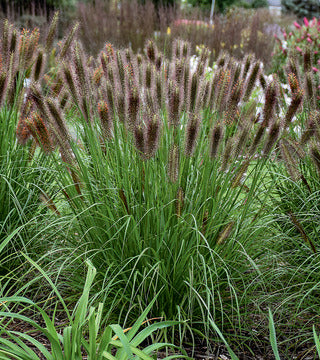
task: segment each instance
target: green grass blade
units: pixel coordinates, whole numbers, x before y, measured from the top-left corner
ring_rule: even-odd
[[[239,360],[239,359],[232,350],[230,346],[226,340],[218,327],[212,319],[209,319],[210,323],[213,328],[217,333],[221,339],[224,343],[230,355],[232,360]]]
[[[314,340],[316,345],[316,349],[319,357],[320,359],[320,341],[318,336],[316,332],[315,326],[313,326],[313,330]]]
[[[118,325],[116,324],[112,324],[114,325],[110,325],[115,334],[119,339],[119,343],[120,342],[125,353],[128,357],[129,359],[133,360],[134,358],[134,357],[131,350],[130,345],[129,339],[127,337],[124,333],[122,328]],[[122,353],[121,350],[120,348],[120,353]]]
[[[269,308],[269,325],[270,337],[270,341],[273,351],[274,355],[276,360],[281,360],[279,354],[277,342],[275,329],[274,322],[271,310]]]

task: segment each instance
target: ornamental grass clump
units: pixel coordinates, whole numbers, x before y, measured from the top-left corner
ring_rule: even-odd
[[[239,329],[240,318],[248,317],[248,302],[253,313],[258,313],[264,287],[269,287],[268,276],[273,270],[269,254],[264,255],[275,227],[285,224],[285,237],[291,235],[300,248],[316,256],[317,243],[310,225],[303,215],[289,205],[281,186],[303,187],[306,192],[314,191],[309,172],[300,170],[307,161],[314,174],[319,174],[318,113],[306,98],[304,78],[292,60],[288,76],[290,103],[284,107],[285,97],[277,76],[266,77],[260,61],[250,54],[241,62],[224,53],[211,65],[209,50],[204,48],[198,58],[192,57],[190,44],[180,39],[174,41],[169,56],[162,54],[153,41],[146,42],[143,53],[136,55],[129,49],[118,50],[108,43],[95,58],[89,57],[78,40],[68,38],[56,47],[57,60],[49,70],[45,61],[50,58],[44,47],[39,46],[30,73],[32,77],[18,104],[16,135],[32,164],[41,156],[49,161],[54,177],[37,186],[40,200],[35,208],[51,213],[46,229],[53,240],[49,254],[41,259],[49,269],[58,269],[76,293],[84,281],[83,260],[89,259],[97,269],[94,297],[106,303],[101,323],[119,322],[125,326],[131,324],[150,303],[150,316],[185,319],[208,339],[215,335],[207,321],[212,315],[221,329],[232,332],[235,339],[242,339],[251,328],[250,322]],[[278,223],[266,215],[273,203],[272,215],[284,208]],[[188,338],[188,325],[184,324],[179,328],[181,338]],[[41,243],[44,236],[36,234],[32,239]],[[286,183],[279,180],[280,172],[286,173]],[[11,56],[8,68],[15,69],[15,62]],[[272,172],[271,163],[282,170]],[[300,114],[303,104],[309,113]],[[65,42],[71,46],[65,54]],[[3,85],[8,86],[5,73]]]
[[[251,56],[240,62],[225,54],[218,59],[214,71],[209,68],[209,53],[205,48],[195,67],[191,59],[190,45],[178,39],[173,45],[172,58],[164,57],[153,42],[146,43],[145,54],[134,55],[130,50],[117,50],[109,43],[96,58],[89,58],[78,41],[71,43],[69,55],[55,65],[55,73],[50,73],[43,85],[39,82],[31,84],[22,111],[18,134],[24,129],[54,159],[55,181],[72,220],[62,255],[76,263],[82,258],[90,258],[97,269],[97,278],[105,284],[104,290],[96,296],[104,297],[110,310],[109,315],[124,323],[129,322],[136,317],[138,309],[132,305],[138,301],[144,306],[159,292],[156,306],[152,312],[170,317],[178,316],[177,309],[194,323],[206,323],[206,311],[191,288],[203,296],[210,288],[208,299],[213,305],[219,324],[234,326],[233,321],[224,316],[237,305],[237,313],[241,316],[241,301],[233,290],[239,283],[239,273],[249,267],[242,247],[249,248],[253,239],[248,235],[263,211],[261,205],[265,200],[265,192],[261,190],[263,169],[270,153],[274,152],[283,132],[283,122],[277,118],[277,79],[266,81],[265,100],[262,123],[256,123],[257,102],[250,97],[263,75],[260,62]],[[121,294],[110,284],[106,269],[114,274],[113,279],[121,290]],[[81,282],[82,278],[79,272],[70,277],[70,281]],[[57,203],[54,214],[64,213]],[[218,299],[214,295],[217,290],[221,294]],[[31,126],[30,119],[37,122]]]

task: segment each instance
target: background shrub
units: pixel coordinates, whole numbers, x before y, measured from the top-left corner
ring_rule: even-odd
[[[282,0],[282,8],[284,12],[296,14],[295,15],[300,18],[307,17],[307,18],[318,17],[320,16],[320,4],[318,0]]]

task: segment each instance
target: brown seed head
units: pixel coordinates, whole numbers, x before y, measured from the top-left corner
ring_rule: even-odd
[[[200,121],[197,115],[193,114],[191,114],[187,125],[185,139],[185,152],[186,156],[191,156],[194,152],[199,131],[200,123]]]

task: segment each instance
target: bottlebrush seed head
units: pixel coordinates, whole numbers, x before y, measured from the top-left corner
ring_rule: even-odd
[[[146,45],[145,51],[146,55],[151,62],[155,62],[157,57],[157,49],[155,44],[153,40],[149,40]]]
[[[242,180],[243,179],[248,168],[250,164],[250,158],[249,158],[244,161],[239,170],[238,170],[233,178],[232,183],[232,188],[234,188],[240,185]]]
[[[183,42],[182,47],[182,57],[185,58],[185,59],[190,57],[191,50],[191,46],[189,42]]]
[[[302,89],[298,89],[294,94],[294,95],[290,104],[287,110],[285,117],[285,121],[284,126],[285,128],[288,127],[292,120],[294,116],[302,102],[304,93]]]
[[[20,118],[17,125],[16,134],[18,142],[22,145],[25,145],[32,135],[28,127],[24,118],[20,117]]]
[[[119,91],[116,95],[116,111],[120,121],[124,123],[125,122],[126,112],[126,100],[123,93]]]
[[[288,74],[290,74],[291,73],[295,75],[299,83],[300,83],[299,76],[299,72],[298,68],[299,68],[297,64],[296,57],[297,56],[292,56],[289,58],[288,65]]]
[[[74,39],[76,34],[79,27],[79,23],[76,23],[69,34],[65,39],[62,45],[59,56],[61,60],[62,59],[66,56],[66,55],[71,47],[72,42]]]
[[[278,121],[275,121],[271,127],[269,131],[268,137],[265,144],[263,151],[263,156],[267,157],[272,149],[277,140],[278,140],[280,132],[280,125]]]
[[[116,54],[116,59],[119,73],[119,77],[121,85],[122,85],[122,89],[126,88],[125,87],[125,70],[123,61],[122,56],[120,51],[117,51]]]
[[[157,70],[160,70],[163,62],[163,56],[160,54],[158,54],[156,58],[155,65]]]
[[[5,63],[6,61],[8,56],[9,50],[9,39],[11,34],[12,28],[12,26],[10,26],[8,21],[6,18],[3,23],[2,42],[2,53],[4,57]]]
[[[266,127],[265,127],[263,123],[261,123],[256,133],[250,148],[249,151],[249,155],[252,156],[254,155],[256,151],[258,146],[262,139],[265,132]]]
[[[98,112],[101,124],[103,138],[110,138],[111,136],[111,120],[110,118],[108,106],[106,102],[102,101],[100,101],[98,105]]]
[[[108,81],[109,81],[112,86],[116,86],[115,76],[114,72],[114,68],[112,64],[108,64],[106,70],[107,68],[107,77],[106,77]]]
[[[246,143],[249,135],[249,127],[247,126],[245,126],[242,130],[239,137],[236,145],[234,149],[233,157],[237,159],[241,152],[245,147]]]
[[[86,96],[82,95],[81,97],[80,108],[83,116],[88,124],[90,119],[93,120],[93,116],[91,116],[91,114],[89,102]]]
[[[35,139],[46,154],[47,154],[53,151],[53,147],[52,142],[50,138],[49,133],[45,124],[43,120],[40,115],[36,112],[34,112],[31,117],[31,121],[32,121],[35,127],[36,131],[36,135]]]
[[[228,108],[234,110],[240,101],[243,91],[243,80],[240,80],[234,85],[231,91],[230,96],[228,102]]]
[[[172,56],[174,61],[176,61],[176,59],[180,59],[181,55],[182,40],[180,39],[175,39],[172,44]]]
[[[126,63],[129,64],[131,63],[133,54],[132,53],[131,49],[127,48],[126,50],[125,48],[125,55]]]
[[[73,98],[73,101],[77,104],[80,102],[79,97],[76,86],[75,76],[72,68],[70,67],[65,63],[63,65],[63,74],[65,81],[67,84],[70,92]]]
[[[233,84],[232,84],[233,86],[237,84],[239,80],[241,72],[241,64],[236,64],[235,67],[233,74]]]
[[[311,71],[312,63],[311,51],[310,48],[307,48],[304,53],[303,55],[304,71],[305,72]]]
[[[227,142],[225,147],[222,159],[221,170],[223,172],[227,170],[228,164],[232,154],[232,151],[233,145],[230,137]]]
[[[35,81],[38,81],[42,75],[43,74],[43,70],[45,65],[45,61],[46,57],[42,49],[40,49],[37,56],[34,68],[34,72],[33,77]]]
[[[145,155],[145,140],[144,131],[141,125],[135,125],[133,133],[134,133],[134,137],[135,145],[140,154],[144,159]]]
[[[184,193],[182,188],[180,186],[177,192],[176,205],[176,213],[177,217],[181,217],[182,211],[183,211],[184,201]]]
[[[244,96],[243,100],[246,101],[249,99],[254,88],[258,78],[259,78],[260,69],[261,67],[261,63],[257,61],[252,67],[252,68],[247,81],[246,83],[246,87]]]
[[[52,96],[58,96],[61,92],[63,88],[63,80],[62,76],[57,76],[56,80],[51,86]]]
[[[307,123],[307,126],[301,137],[300,143],[302,146],[308,143],[312,137],[313,137],[316,132],[319,122],[320,118],[320,114],[318,111],[314,111],[310,114],[310,118]]]
[[[289,150],[284,142],[281,142],[281,153],[283,160],[284,158],[284,163],[290,176],[293,181],[297,181],[299,178],[299,173],[297,169],[297,165],[294,159],[291,155]]]
[[[174,79],[180,87],[182,84],[184,69],[185,62],[184,59],[177,59],[175,63],[174,70]]]
[[[69,98],[69,94],[67,92],[63,92],[61,96],[60,97],[60,107],[63,111],[65,109]]]
[[[183,106],[185,109],[188,108],[190,100],[188,97],[189,95],[189,91],[190,73],[191,75],[190,68],[190,64],[187,62],[186,61],[184,68],[184,81],[183,85],[184,93],[184,102]]]
[[[73,56],[75,73],[77,77],[78,82],[75,84],[79,85],[78,89],[81,96],[86,96],[90,94],[88,78],[87,77],[88,70],[84,67],[86,63],[83,50],[79,42],[76,42],[73,51]]]
[[[199,76],[197,72],[194,72],[191,78],[190,91],[190,96],[189,111],[191,111],[191,112],[195,110],[195,108],[198,92],[198,88]]]
[[[110,62],[115,59],[115,54],[114,49],[111,43],[106,43],[105,48],[105,53],[108,58],[109,62]]]
[[[210,154],[211,158],[214,158],[216,155],[218,151],[221,139],[222,139],[222,129],[220,125],[218,124],[217,123],[213,129],[211,138],[210,149]]]
[[[305,86],[307,98],[310,102],[314,109],[316,107],[315,94],[314,83],[313,79],[313,75],[311,71],[305,73]]]
[[[219,111],[221,112],[224,110],[227,103],[227,97],[229,92],[231,81],[231,74],[230,70],[225,70],[221,72],[221,74],[218,85],[217,86],[218,91],[217,89],[216,105]]]
[[[36,48],[37,48],[40,35],[39,29],[35,28],[30,34],[29,30],[24,29],[21,34],[20,37],[19,50],[19,56],[20,64],[22,64],[26,68],[30,66],[33,61],[34,54],[36,53]]]
[[[114,90],[112,84],[108,81],[107,80],[106,89],[106,96],[110,114],[114,114],[116,110],[115,107]]]
[[[170,119],[170,123],[175,126],[178,126],[180,119],[180,114],[179,110],[180,102],[180,88],[173,83],[171,82],[169,86],[169,107]]]
[[[129,126],[133,126],[137,121],[138,113],[139,115],[140,101],[139,92],[137,87],[133,85],[129,90],[128,99],[128,122]]]
[[[208,210],[205,210],[202,221],[202,228],[201,232],[204,236],[205,234],[207,229],[208,221],[209,214]]]
[[[150,119],[147,123],[146,136],[146,144],[145,153],[147,158],[151,158],[155,154],[157,150],[159,145],[160,131],[160,120],[158,115],[154,115],[151,120]]]
[[[296,93],[300,87],[299,82],[297,76],[293,73],[289,73],[288,76],[288,81],[292,94]]]
[[[253,62],[254,62],[255,58],[253,54],[248,54],[245,58],[243,70],[243,77],[246,77],[248,73],[250,67]]]
[[[274,81],[272,81],[268,86],[266,90],[265,97],[265,103],[263,111],[263,117],[264,115],[263,121],[263,125],[267,127],[274,114],[276,104],[277,100],[277,96],[276,85]]]
[[[3,70],[0,74],[0,106],[2,103],[2,101],[6,92],[7,77],[7,73],[4,71]]]
[[[318,171],[320,174],[320,153],[316,144],[313,144],[311,148],[311,157],[314,163],[315,164]]]
[[[28,96],[28,97],[32,102],[39,110],[41,114],[44,118],[47,118],[48,117],[47,110],[44,100],[44,98],[41,92],[40,88],[38,84],[33,84],[30,86],[30,90]]]
[[[222,231],[219,235],[217,241],[216,240],[217,245],[222,245],[225,241],[230,235],[235,223],[233,222],[235,221],[231,221],[231,222],[227,224],[227,225]]]
[[[152,84],[152,76],[153,72],[152,71],[152,67],[150,63],[147,63],[145,67],[145,87],[150,89]]]
[[[261,71],[259,78],[260,84],[263,90],[265,90],[267,86],[267,83],[264,76],[262,72]]]
[[[56,12],[54,15],[49,28],[46,40],[45,46],[46,52],[49,52],[51,50],[56,32],[58,24],[59,16],[59,12]]]
[[[56,135],[61,147],[65,148],[65,147],[69,142],[69,133],[65,124],[64,118],[58,103],[57,100],[51,98],[47,98],[46,100],[46,104],[48,108],[51,115],[49,119],[50,122]]]
[[[10,45],[9,53],[10,51],[10,53],[14,53],[16,50],[18,38],[18,33],[16,29],[13,29],[11,36]]]
[[[199,131],[200,123],[200,121],[197,115],[193,114],[191,114],[187,125],[185,139],[185,152],[186,156],[192,156],[194,152]]]
[[[157,113],[159,110],[158,104],[154,98],[154,93],[148,89],[145,94],[145,104],[148,110],[148,112],[153,113]]]
[[[169,154],[168,169],[168,175],[171,182],[174,183],[178,181],[179,175],[180,159],[179,148],[177,145],[173,145],[170,150]]]

